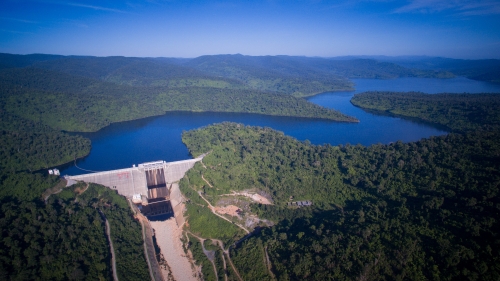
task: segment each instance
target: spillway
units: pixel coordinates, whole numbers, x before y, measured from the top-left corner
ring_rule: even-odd
[[[190,169],[198,162],[202,160],[204,155],[197,158],[173,162],[157,161],[140,164],[129,168],[65,177],[66,179],[70,180],[101,184],[115,190],[120,194],[130,199],[135,203],[140,203],[143,214],[147,216],[155,216],[164,214],[173,213],[179,227],[184,224],[183,211],[182,196],[178,186],[178,182],[185,174]]]

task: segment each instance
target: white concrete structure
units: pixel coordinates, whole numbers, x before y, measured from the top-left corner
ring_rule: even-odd
[[[118,193],[129,198],[131,198],[137,194],[148,196],[148,189],[146,177],[146,171],[158,169],[163,169],[166,182],[168,187],[172,183],[177,182],[184,176],[187,171],[193,167],[195,163],[202,160],[202,156],[198,158],[173,162],[157,161],[140,164],[136,167],[115,170],[73,176],[67,176],[68,179],[100,184],[117,190]]]

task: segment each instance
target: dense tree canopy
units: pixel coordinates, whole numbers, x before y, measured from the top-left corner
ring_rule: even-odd
[[[180,181],[181,190],[188,199],[186,215],[189,234],[186,242],[208,281],[227,274],[229,280],[273,280],[386,280],[419,279],[446,280],[497,280],[500,275],[499,259],[500,161],[498,98],[494,95],[426,95],[418,93],[366,93],[355,96],[352,102],[358,106],[443,124],[458,133],[413,142],[369,146],[315,146],[295,140],[269,128],[249,127],[240,124],[224,123],[184,133],[182,137],[193,156],[210,153]],[[352,85],[345,77],[452,77],[448,72],[416,70],[371,60],[331,60],[318,58],[221,56],[181,59],[103,58],[38,55],[23,56],[0,54],[0,249],[0,280],[26,280],[111,279],[111,258],[105,233],[104,216],[109,220],[120,280],[142,280],[150,278],[142,249],[141,225],[135,220],[126,200],[114,191],[101,186],[81,184],[67,188],[61,179],[32,171],[61,164],[86,155],[90,150],[90,140],[61,131],[94,131],[115,122],[162,114],[172,110],[242,112],[327,119],[355,122],[353,118],[312,104],[298,97],[326,91],[351,89]],[[241,190],[251,190],[271,199],[274,205],[251,204],[245,211],[260,218],[257,230],[248,238],[236,219],[225,220],[210,211],[222,195]],[[288,206],[291,200],[312,200],[313,206],[300,208]],[[216,244],[220,241],[229,248],[229,254]],[[196,236],[208,239],[202,245]]]
[[[15,174],[8,180],[2,182],[0,200],[2,211],[0,215],[0,275],[2,280],[111,280],[111,256],[105,233],[104,221],[98,210],[102,211],[110,222],[111,232],[117,260],[117,269],[120,280],[130,280],[149,279],[149,274],[144,255],[140,223],[133,220],[131,212],[125,199],[109,189],[102,186],[81,184],[66,188],[56,195],[51,195],[44,203],[39,192],[37,198],[32,197],[44,187],[51,187],[57,181],[55,176],[46,177],[42,176],[32,177],[28,174]],[[32,186],[33,188],[20,193],[17,188],[23,186]]]
[[[6,69],[0,72],[0,108],[9,114],[25,119],[44,124],[58,130],[73,131],[95,131],[115,122],[137,119],[162,114],[168,111],[201,111],[224,112],[241,112],[271,115],[320,118],[348,122],[357,122],[356,119],[343,114],[311,103],[303,99],[284,94],[264,92],[251,89],[244,89],[239,83],[223,80],[215,80],[203,77],[172,78],[166,85],[144,86],[132,86],[107,82],[96,79],[30,67],[24,68]]]
[[[31,171],[63,164],[72,161],[76,158],[82,157],[86,155],[90,152],[90,140],[79,136],[71,135],[53,129],[48,126],[35,121],[24,119],[17,116],[9,114],[4,110],[0,109],[0,150],[0,175],[6,173],[11,173],[17,171]]]
[[[215,203],[220,195],[235,190],[254,188],[271,193],[275,206],[254,206],[253,212],[280,223],[271,228],[267,228],[234,250],[235,262],[240,264],[261,263],[263,256],[263,247],[267,249],[273,268],[272,272],[280,279],[334,279],[351,280],[357,278],[374,280],[411,279],[453,280],[472,279],[495,280],[500,274],[496,253],[500,248],[498,216],[500,203],[498,184],[500,180],[500,146],[497,141],[500,136],[498,132],[475,132],[435,137],[408,144],[398,142],[390,145],[356,146],[313,146],[293,139],[273,130],[230,123],[224,123],[184,133],[183,139],[194,156],[210,151],[203,161],[207,168],[196,166],[189,174],[189,184],[195,189],[204,190],[206,197]],[[299,200],[312,200],[315,204],[309,209],[289,209],[286,204],[290,195]],[[248,272],[247,279],[268,274],[266,266],[257,271]],[[205,188],[201,176],[218,188]],[[260,249],[249,246],[260,244],[264,245]]]
[[[350,100],[353,104],[362,108],[371,110],[382,111],[401,116],[411,117],[446,126],[455,131],[490,130],[498,130],[500,127],[500,95],[496,94],[427,94],[416,92],[366,92],[357,94]]]

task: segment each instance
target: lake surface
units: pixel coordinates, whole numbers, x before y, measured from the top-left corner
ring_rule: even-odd
[[[445,92],[454,93],[480,93],[493,92],[500,93],[500,85],[471,80],[460,77],[452,79],[406,78],[387,80],[365,79],[354,79],[356,91],[348,92],[325,93],[307,99],[322,106],[335,109],[359,119],[361,123],[341,123],[315,119],[282,117],[235,113],[211,113],[171,112],[161,116],[113,124],[95,133],[81,133],[92,140],[92,150],[87,157],[77,160],[77,167],[93,171],[102,171],[130,167],[134,164],[158,160],[173,161],[191,158],[187,149],[181,140],[181,132],[225,121],[236,122],[254,126],[270,127],[302,141],[307,140],[314,144],[358,144],[369,145],[379,143],[385,144],[400,140],[406,142],[416,141],[423,138],[446,134],[446,129],[434,125],[407,119],[369,113],[352,105],[349,100],[356,93],[367,91],[419,91],[433,94]],[[62,174],[74,175],[88,173],[70,164],[59,167]]]

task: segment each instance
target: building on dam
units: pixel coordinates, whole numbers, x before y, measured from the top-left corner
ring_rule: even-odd
[[[184,223],[183,212],[183,198],[178,185],[179,180],[184,176],[186,172],[194,166],[196,162],[201,161],[204,155],[197,158],[173,162],[157,161],[140,164],[129,168],[71,176],[66,176],[66,180],[80,181],[100,184],[115,190],[120,194],[132,200],[139,208],[144,215],[151,217],[172,213],[175,217],[177,224],[180,228]]]

